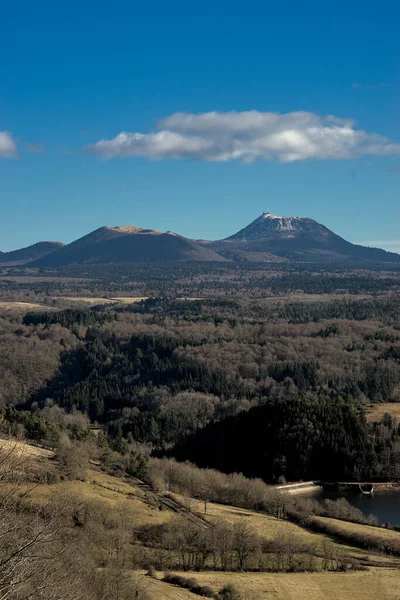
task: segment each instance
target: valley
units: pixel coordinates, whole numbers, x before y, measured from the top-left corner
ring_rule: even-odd
[[[65,594],[90,587],[94,600],[111,585],[122,600],[136,594],[140,600],[233,596],[240,599],[313,597],[345,599],[355,586],[354,598],[367,590],[389,599],[396,598],[400,550],[400,514],[391,508],[390,519],[382,518],[381,503],[358,503],[345,495],[285,494],[284,483],[324,479],[348,481],[400,481],[399,456],[400,430],[397,407],[400,402],[399,342],[400,338],[399,271],[395,265],[301,264],[240,265],[200,262],[186,262],[104,265],[78,265],[35,269],[25,266],[2,267],[0,274],[0,436],[0,454],[7,463],[15,451],[23,462],[0,491],[15,485],[44,527],[55,527],[64,533],[50,542],[71,556],[72,586],[67,585]],[[47,580],[59,587],[56,563]],[[13,504],[15,522],[27,517]]]
[[[400,600],[400,255],[399,2],[207,2],[31,2],[6,2],[1,14],[0,187],[0,600]]]
[[[3,466],[5,455],[18,461],[20,474],[18,489],[25,494],[24,502],[37,510],[44,505],[56,507],[63,499],[62,512],[58,517],[58,528],[67,528],[71,532],[64,542],[66,552],[73,548],[79,554],[81,542],[85,545],[85,564],[101,564],[101,571],[112,579],[110,569],[115,569],[126,593],[133,593],[146,600],[171,599],[185,599],[216,596],[225,586],[234,586],[242,599],[257,600],[270,596],[279,600],[289,598],[319,598],[346,600],[351,589],[355,598],[376,597],[376,593],[384,600],[394,599],[399,592],[397,572],[400,565],[400,550],[390,556],[381,550],[361,550],[350,543],[344,544],[330,534],[314,532],[285,518],[277,518],[260,511],[239,508],[225,504],[209,503],[205,516],[203,503],[188,496],[176,495],[176,501],[187,508],[179,515],[168,509],[161,510],[154,498],[170,496],[158,485],[160,492],[149,494],[139,481],[118,470],[110,474],[102,461],[99,467],[88,461],[77,481],[71,473],[67,478],[59,451],[51,452],[43,448],[3,437],[0,441],[0,454]],[[223,525],[261,537],[265,548],[264,560],[270,561],[266,572],[242,572],[211,569],[192,571],[179,569],[180,552],[191,552],[189,544],[194,544],[192,552],[198,552],[194,535],[197,530],[196,515],[210,524],[206,535],[211,536],[214,529],[220,532]],[[191,531],[187,549],[174,548],[167,539],[165,548],[151,541],[151,530],[160,531],[178,525],[181,531]],[[350,525],[336,519],[334,527],[357,528],[362,532],[371,529],[383,540],[392,536],[398,542],[397,533],[361,525]],[[205,595],[165,581],[167,571],[182,581],[189,581],[203,587]],[[298,561],[302,555],[308,563],[305,572],[295,573],[285,572],[288,564]],[[335,565],[344,561],[353,564],[362,564],[364,569],[340,573]],[[69,585],[74,585],[77,579],[92,575],[72,570]],[[40,483],[51,471],[53,482]],[[273,545],[279,538],[281,546],[274,549]],[[146,565],[164,566],[157,570]],[[1,473],[4,486],[4,468]]]

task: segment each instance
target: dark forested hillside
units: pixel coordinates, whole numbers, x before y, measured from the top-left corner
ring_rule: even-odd
[[[261,477],[268,481],[276,481],[282,476],[289,480],[325,478],[329,480],[345,479],[358,481],[366,477],[373,471],[372,450],[367,431],[365,419],[361,411],[349,401],[340,397],[330,397],[326,395],[297,394],[264,404],[249,411],[210,425],[191,436],[171,452],[180,460],[190,460],[203,467],[210,467],[227,472],[239,471],[250,477]]]
[[[184,340],[177,338],[163,338],[146,335],[132,336],[128,342],[120,341],[115,336],[98,337],[88,329],[85,344],[62,354],[59,373],[32,398],[32,402],[42,402],[49,397],[68,412],[78,410],[88,414],[92,420],[111,424],[110,432],[120,432],[125,436],[140,442],[149,442],[158,446],[177,440],[185,433],[205,424],[213,414],[212,407],[201,410],[190,408],[190,403],[196,404],[206,403],[208,398],[223,401],[234,397],[238,400],[246,395],[246,384],[237,378],[230,379],[221,371],[209,367],[191,359],[181,360],[174,355],[174,350],[184,344]],[[170,411],[169,403],[178,405]],[[184,407],[179,410],[179,402]]]
[[[59,418],[59,411],[66,415],[81,415],[102,426],[111,446],[123,452],[137,443],[158,454],[171,453],[181,460],[192,460],[202,465],[264,477],[268,481],[314,477],[400,478],[399,431],[396,420],[374,424],[366,423],[365,414],[373,404],[396,406],[400,399],[400,303],[396,292],[400,280],[397,272],[367,271],[352,273],[342,270],[295,272],[245,270],[187,264],[180,267],[117,268],[112,272],[88,268],[88,280],[70,271],[61,277],[7,275],[2,281],[4,309],[0,309],[0,398],[6,420],[38,437],[45,426],[27,419]],[[142,300],[121,302],[116,296],[128,282]],[[61,289],[72,291],[73,285],[80,294],[74,297],[61,294]],[[15,409],[25,411],[23,421],[17,421]],[[303,286],[309,292],[305,295],[296,288]],[[14,293],[19,303],[10,300]]]

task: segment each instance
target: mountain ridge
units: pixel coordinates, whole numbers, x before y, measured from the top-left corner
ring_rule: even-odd
[[[193,261],[238,262],[269,262],[343,260],[400,263],[400,255],[380,249],[352,244],[329,229],[324,225],[308,217],[285,217],[276,215],[267,211],[240,230],[224,239],[214,241],[190,239],[171,231],[164,232],[132,225],[103,226],[66,245],[56,242],[41,242],[29,247],[0,255],[0,265],[25,265],[33,268],[52,267],[82,264],[106,264],[136,262]]]

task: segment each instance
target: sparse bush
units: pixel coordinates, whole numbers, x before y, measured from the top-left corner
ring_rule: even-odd
[[[217,596],[218,600],[241,600],[242,597],[240,593],[236,587],[232,584],[228,584],[225,586],[219,591]]]
[[[163,579],[167,583],[181,587],[187,589],[193,593],[204,597],[211,598],[215,597],[213,590],[207,586],[203,586],[198,583],[196,579],[192,578],[187,578],[169,573],[165,573]]]
[[[157,578],[157,572],[154,566],[152,565],[151,565],[146,573],[146,576],[153,578]]]
[[[55,457],[59,463],[65,477],[69,480],[79,480],[84,481],[86,478],[86,470],[88,466],[89,455],[87,446],[83,443],[71,441],[66,433],[62,433],[56,450]]]

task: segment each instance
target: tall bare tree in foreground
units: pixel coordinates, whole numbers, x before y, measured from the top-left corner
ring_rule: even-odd
[[[51,502],[45,507],[38,507],[30,500],[34,485],[29,483],[29,471],[32,465],[24,453],[23,447],[19,443],[7,442],[2,445],[0,453],[0,598],[5,599],[26,600],[40,597],[49,600],[83,598],[83,594],[79,593],[80,571],[66,542],[63,518],[64,506],[58,501]]]

